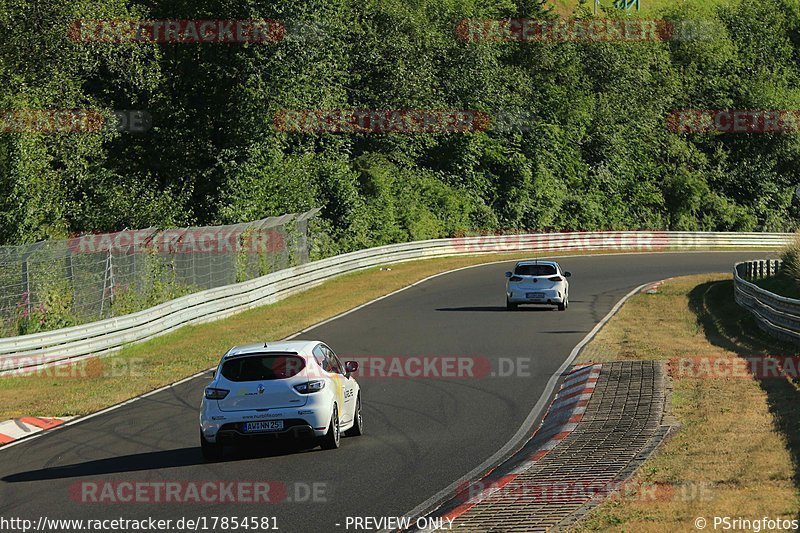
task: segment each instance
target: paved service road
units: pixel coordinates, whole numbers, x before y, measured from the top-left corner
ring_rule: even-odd
[[[197,414],[205,378],[192,380],[110,412],[0,451],[0,516],[34,519],[44,515],[50,518],[172,518],[204,516],[276,516],[281,531],[344,531],[346,516],[400,516],[473,469],[501,448],[517,431],[572,348],[601,320],[621,297],[640,284],[674,276],[708,272],[731,272],[734,262],[764,256],[764,252],[715,252],[573,257],[558,260],[572,273],[570,309],[565,313],[524,309],[513,313],[505,310],[503,274],[511,264],[487,265],[440,276],[316,328],[302,336],[327,341],[344,360],[354,356],[470,356],[491,359],[494,371],[500,371],[500,359],[529,361],[528,376],[488,376],[472,379],[361,379],[366,435],[343,440],[339,451],[323,451],[281,447],[270,452],[251,449],[233,451],[223,463],[203,464],[198,446]],[[303,500],[314,483],[325,503],[233,504],[80,503],[73,500],[69,492],[82,482],[111,481],[202,481],[206,480],[269,480],[285,484],[291,498]]]

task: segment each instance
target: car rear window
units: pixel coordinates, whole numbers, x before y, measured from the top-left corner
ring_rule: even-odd
[[[305,368],[305,359],[294,354],[278,353],[267,353],[238,356],[223,363],[221,371],[222,376],[231,381],[235,382],[285,379],[295,376]]]
[[[515,275],[534,276],[549,276],[557,274],[556,268],[552,265],[543,264],[539,265],[533,264],[535,265],[518,265],[515,270]]]

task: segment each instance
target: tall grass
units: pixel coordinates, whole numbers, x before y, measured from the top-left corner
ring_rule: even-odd
[[[800,284],[800,231],[795,236],[793,241],[784,249],[781,256],[782,262],[781,273],[790,278],[796,283]]]

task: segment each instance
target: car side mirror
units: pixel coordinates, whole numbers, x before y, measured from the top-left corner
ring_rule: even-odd
[[[511,273],[513,272],[505,272],[505,277],[507,278],[511,278],[513,274]]]
[[[564,271],[564,276],[567,278],[571,277],[571,272],[567,272],[569,271],[565,272]]]
[[[216,377],[216,369],[212,371],[212,379]]]
[[[358,362],[354,361],[348,361],[346,362],[345,363],[345,369],[348,374],[353,373],[358,371],[359,366]]]

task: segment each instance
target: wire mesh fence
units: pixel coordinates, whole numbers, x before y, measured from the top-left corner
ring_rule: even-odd
[[[0,334],[8,336],[39,332],[131,313],[194,292],[244,281],[309,261],[310,246],[309,221],[319,212],[319,208],[300,214],[291,214],[233,225],[166,229],[151,228],[102,234],[90,234],[64,240],[44,241],[28,245],[0,246]]]

